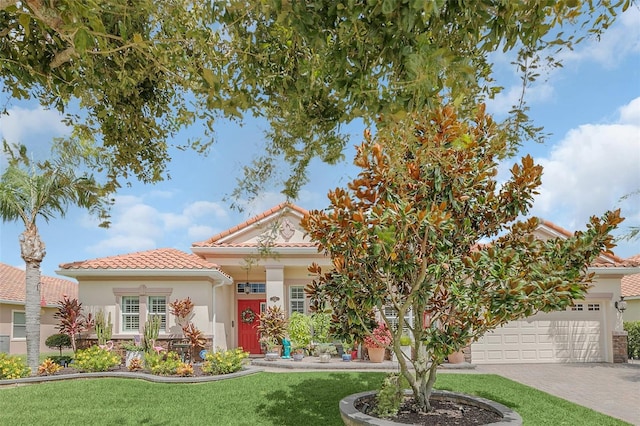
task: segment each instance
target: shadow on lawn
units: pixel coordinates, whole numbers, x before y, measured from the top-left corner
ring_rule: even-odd
[[[285,390],[277,390],[266,393],[264,398],[267,402],[256,407],[256,412],[262,417],[270,419],[273,424],[286,425],[342,425],[339,409],[339,401],[347,395],[365,391],[379,389],[386,373],[353,373],[328,373],[321,377],[315,376],[304,379]]]

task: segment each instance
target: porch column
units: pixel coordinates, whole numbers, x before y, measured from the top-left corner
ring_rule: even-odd
[[[284,310],[284,265],[265,265],[266,275],[266,292],[267,306],[279,306]]]

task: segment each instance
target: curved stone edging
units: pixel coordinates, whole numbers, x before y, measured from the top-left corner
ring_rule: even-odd
[[[8,379],[0,380],[0,386],[24,384],[30,384],[66,380],[104,378],[120,378],[139,379],[157,383],[199,383],[216,381],[234,378],[252,374],[263,371],[264,370],[259,368],[248,367],[238,372],[220,375],[184,377],[172,376],[160,376],[147,373],[129,372],[107,372],[80,373],[46,376],[35,376],[17,379]]]
[[[433,399],[450,400],[476,406],[493,411],[503,416],[503,420],[495,423],[491,423],[492,426],[522,426],[522,418],[518,413],[499,403],[483,398],[475,396],[447,391],[433,390],[431,397]],[[355,404],[359,399],[375,395],[378,391],[368,391],[347,396],[340,401],[339,406],[342,419],[345,425],[350,426],[385,426],[402,425],[392,421],[370,416],[361,412],[355,408]],[[410,395],[411,391],[404,391]]]

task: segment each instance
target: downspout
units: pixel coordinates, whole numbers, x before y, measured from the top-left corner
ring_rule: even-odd
[[[226,284],[233,285],[234,281],[233,278],[230,277],[218,270],[218,274],[213,276],[212,297],[212,349],[211,347],[212,352],[216,350],[217,336],[216,330],[217,318],[217,311],[216,307],[217,297],[216,290]],[[218,282],[216,285],[216,280]]]
[[[216,341],[217,337],[216,334],[217,314],[216,303],[217,299],[216,292],[217,289],[226,283],[222,281],[219,283],[213,285],[212,290],[212,345],[211,352],[214,353],[216,346]]]

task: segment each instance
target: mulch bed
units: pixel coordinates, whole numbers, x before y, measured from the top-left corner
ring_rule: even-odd
[[[497,422],[503,418],[500,415],[493,411],[470,405],[457,403],[457,402],[431,399],[432,412],[427,413],[419,412],[414,409],[413,398],[407,397],[402,404],[397,416],[389,418],[387,420],[403,424],[439,426],[470,426],[485,425]],[[371,416],[375,416],[372,412],[374,411],[376,402],[374,396],[359,399],[355,404],[355,408],[364,413]]]

